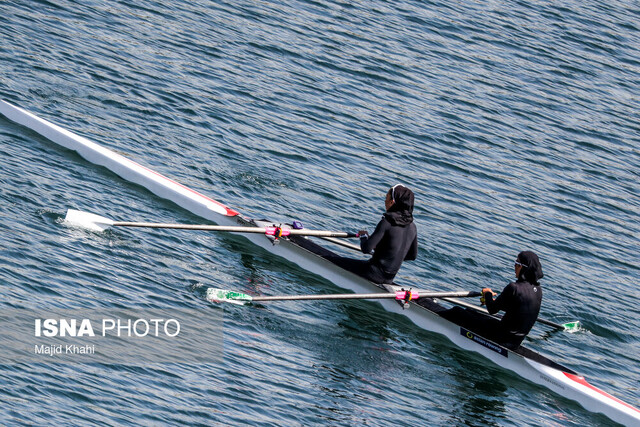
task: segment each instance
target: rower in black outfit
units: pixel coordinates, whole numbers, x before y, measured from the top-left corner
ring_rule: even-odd
[[[386,212],[376,227],[375,231],[370,236],[365,230],[359,231],[362,253],[369,254],[373,251],[372,257],[368,260],[361,260],[335,256],[327,257],[333,262],[345,269],[353,272],[375,283],[381,283],[390,284],[399,270],[404,260],[415,260],[417,256],[417,229],[413,220],[414,194],[410,189],[399,184],[389,189],[387,193],[385,203]]]
[[[537,320],[541,305],[542,297],[542,290],[539,281],[543,276],[542,268],[538,256],[530,251],[524,251],[519,253],[515,262],[515,273],[517,280],[508,284],[498,297],[494,299],[495,294],[489,287],[482,290],[481,304],[486,304],[489,313],[494,314],[500,311],[505,311],[504,316],[499,320],[468,309],[456,307],[446,310],[438,310],[439,315],[483,337],[503,346],[513,350],[518,348]],[[422,303],[429,308],[428,301]]]
[[[505,343],[509,347],[518,347],[532,328],[536,321],[540,310],[542,299],[542,290],[539,281],[543,276],[542,268],[538,256],[530,251],[519,252],[515,265],[515,273],[517,280],[508,284],[496,299],[493,298],[495,294],[489,287],[482,290],[483,296],[481,300],[486,306],[489,313],[494,314],[501,310],[505,312],[496,334],[499,338],[499,342]]]

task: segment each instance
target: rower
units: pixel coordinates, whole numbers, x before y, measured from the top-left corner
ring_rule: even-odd
[[[388,190],[385,201],[386,212],[370,236],[364,229],[359,232],[362,253],[369,254],[373,252],[372,256],[368,261],[337,256],[328,256],[327,258],[341,267],[357,274],[375,283],[382,284],[391,284],[404,260],[416,260],[418,250],[417,229],[413,220],[414,194],[411,190],[403,185],[398,184]]]
[[[542,297],[542,289],[538,281],[543,277],[542,268],[538,256],[529,250],[518,253],[515,263],[515,273],[517,280],[508,284],[498,297],[494,299],[495,293],[489,287],[482,290],[481,304],[486,306],[489,313],[494,314],[501,310],[506,312],[500,320],[472,310],[459,307],[438,311],[439,315],[481,336],[505,347],[514,350],[518,348],[537,320],[541,305]]]
[[[505,343],[507,347],[518,347],[532,328],[536,321],[540,310],[542,298],[542,289],[538,280],[544,276],[538,256],[529,250],[518,253],[515,263],[515,275],[517,280],[508,284],[496,299],[494,299],[495,293],[489,287],[482,290],[481,304],[485,304],[489,313],[494,314],[501,310],[506,311],[494,336],[498,336],[500,342]]]

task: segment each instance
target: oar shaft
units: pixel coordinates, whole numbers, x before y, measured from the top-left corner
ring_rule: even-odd
[[[537,318],[537,322],[553,327],[559,329],[564,330],[565,328],[565,326],[542,318]]]
[[[353,233],[318,230],[294,229],[281,229],[278,227],[255,227],[233,226],[202,225],[182,224],[160,223],[124,222],[113,222],[111,226],[124,227],[155,228],[172,229],[198,230],[205,231],[216,231],[246,233],[258,233],[262,234],[273,235],[281,231],[281,236],[293,235],[297,235],[321,237],[337,237],[346,238],[357,237],[357,234]]]
[[[498,315],[490,315],[485,308],[470,304],[466,302],[454,299],[456,297],[450,298],[452,297],[444,297],[443,299],[450,302],[460,306],[472,309],[483,313],[499,319],[502,317]],[[565,326],[556,323],[542,318],[537,318],[537,322],[556,328],[560,330],[564,330]]]
[[[377,294],[343,294],[321,295],[292,295],[270,296],[260,296],[252,297],[252,301],[260,302],[273,301],[283,301],[306,300],[333,300],[356,299],[374,299],[395,298],[395,294],[382,293]]]
[[[346,294],[330,294],[320,295],[316,294],[308,295],[293,295],[271,296],[261,296],[251,297],[251,301],[259,302],[274,301],[309,300],[338,300],[361,299],[404,299],[405,291],[399,291],[395,293],[388,292],[384,293]],[[480,292],[469,292],[465,291],[455,292],[433,292],[411,291],[412,299],[422,298],[467,297],[475,297],[480,296]]]
[[[114,222],[111,226],[124,227],[153,228],[174,229],[196,230],[209,231],[245,232],[246,233],[260,233],[265,234],[266,228],[256,227],[230,226],[204,225],[161,223],[124,222]]]
[[[358,252],[362,252],[361,247],[357,245],[341,240],[331,237],[321,236],[322,239],[333,243],[353,250]]]

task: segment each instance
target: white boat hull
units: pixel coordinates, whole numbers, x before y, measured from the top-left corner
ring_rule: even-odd
[[[405,310],[394,300],[383,300],[379,302],[389,311],[403,314],[419,327],[444,335],[461,348],[479,353],[496,364],[578,403],[590,411],[604,414],[615,421],[627,425],[640,425],[640,410],[594,387],[568,368],[564,368],[529,350],[535,357],[511,351],[476,337],[430,310],[411,302],[411,309]],[[214,200],[184,186],[133,161],[4,101],[0,101],[0,112],[11,120],[33,130],[57,144],[77,152],[88,161],[107,168],[126,180],[135,183],[197,215],[221,225],[256,225],[257,223],[243,217],[233,210]],[[265,235],[244,235],[255,244],[275,254],[293,262],[305,269],[329,280],[338,286],[357,293],[380,292],[380,287],[338,267],[334,264],[288,239],[283,239],[276,245]]]

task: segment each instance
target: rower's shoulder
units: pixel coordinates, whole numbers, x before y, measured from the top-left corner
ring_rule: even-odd
[[[386,215],[383,215],[380,220],[378,224],[378,227],[385,228],[391,228],[393,225],[389,219]]]
[[[534,294],[542,295],[542,286],[539,284],[532,284],[526,281],[517,281],[515,282],[510,282],[505,289],[505,292],[508,288],[508,290],[520,293],[529,294],[533,293]]]

